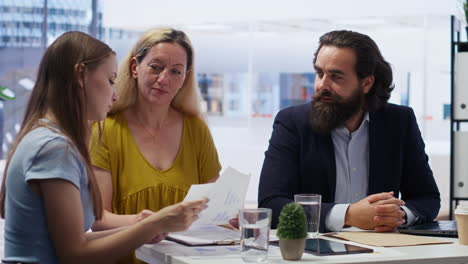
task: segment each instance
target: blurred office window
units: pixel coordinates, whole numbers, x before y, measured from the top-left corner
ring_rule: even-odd
[[[274,73],[261,72],[254,75],[254,83],[252,91],[251,100],[251,104],[252,106],[251,111],[251,116],[254,117],[271,118],[275,114],[278,109],[278,104],[277,99],[279,95],[278,93],[279,87],[280,74]]]
[[[45,49],[59,36],[67,31],[75,30],[90,33],[93,16],[93,0],[0,0],[0,86],[9,88],[17,97],[13,100],[3,101],[0,110],[3,116],[0,120],[2,131],[0,131],[0,158],[7,152],[18,132],[31,91],[35,81],[39,63]],[[96,11],[95,37],[100,38],[105,33],[102,26],[102,14],[100,2],[97,0]]]
[[[280,97],[281,99],[280,104],[280,108],[284,108],[289,106],[294,105],[305,103],[310,100],[314,92],[314,83],[315,73],[304,73],[302,74],[281,74],[280,77],[281,88],[280,89]]]

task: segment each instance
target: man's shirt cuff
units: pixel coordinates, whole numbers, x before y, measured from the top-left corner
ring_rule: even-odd
[[[408,227],[412,225],[416,222],[417,218],[417,217],[409,208],[405,206],[401,206],[401,208],[405,211],[406,215],[406,223],[405,223],[400,227]]]
[[[325,223],[327,230],[334,231],[338,231],[342,229],[344,227],[345,217],[347,210],[350,204],[335,204],[331,209],[325,219]]]

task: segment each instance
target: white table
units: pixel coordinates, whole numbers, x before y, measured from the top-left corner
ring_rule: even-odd
[[[451,244],[427,245],[420,246],[400,247],[387,248],[377,247],[372,247],[375,253],[359,254],[354,254],[335,256],[317,256],[309,254],[304,254],[301,261],[297,261],[291,262],[282,260],[278,248],[270,247],[269,257],[267,263],[413,263],[420,263],[429,264],[433,263],[456,264],[464,264],[468,263],[468,246],[459,245],[457,239],[447,238],[438,238],[455,242]],[[210,251],[210,248],[190,248],[168,241],[162,241],[161,244],[153,245],[145,245],[139,248],[136,253],[138,258],[149,263],[154,264],[168,263],[169,264],[244,264],[238,252],[234,252],[229,255],[213,256],[200,256],[203,250]],[[235,247],[232,246],[225,251],[234,251]],[[351,242],[345,242],[349,244],[359,245],[359,244]],[[322,237],[325,239],[336,240],[332,238]],[[223,251],[225,248],[217,249]],[[197,250],[202,250],[201,252],[197,252]]]

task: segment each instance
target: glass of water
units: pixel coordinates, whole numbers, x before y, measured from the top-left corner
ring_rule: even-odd
[[[303,207],[307,218],[308,224],[308,233],[309,237],[313,238],[317,238],[319,234],[320,215],[321,201],[321,195],[317,194],[294,194],[294,201],[299,204]]]
[[[239,224],[241,231],[241,256],[244,262],[255,262],[257,263],[266,261],[268,256],[269,236],[271,221],[271,216],[272,212],[271,209],[263,208],[259,208],[257,209],[240,209],[239,214]]]

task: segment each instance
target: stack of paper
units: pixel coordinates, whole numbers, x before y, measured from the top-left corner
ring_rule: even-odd
[[[240,232],[236,230],[233,230],[218,226],[200,226],[181,232],[171,233],[166,239],[183,244],[189,246],[195,246],[218,245],[230,245],[237,244],[240,240]]]

